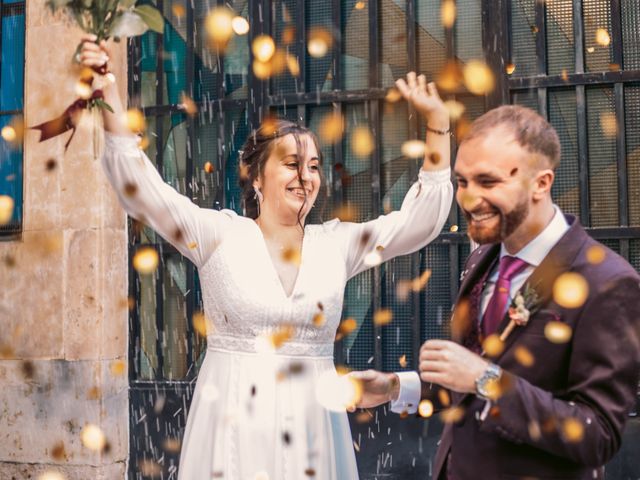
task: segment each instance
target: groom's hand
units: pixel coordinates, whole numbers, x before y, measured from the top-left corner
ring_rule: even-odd
[[[482,375],[489,364],[487,360],[454,342],[442,340],[429,340],[422,345],[419,360],[419,370],[421,381],[429,383],[435,383],[443,387],[459,393],[472,393],[476,391],[475,381]]]
[[[362,388],[362,395],[359,402],[347,410],[352,412],[357,408],[372,408],[398,398],[399,390],[399,380],[397,375],[393,373],[386,373],[373,370],[368,370],[364,371],[358,371],[350,372],[349,375],[358,381]]]

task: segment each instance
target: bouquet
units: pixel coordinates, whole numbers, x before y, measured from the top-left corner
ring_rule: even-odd
[[[131,37],[141,35],[150,29],[163,34],[164,19],[161,13],[153,6],[148,4],[136,6],[136,0],[48,0],[47,5],[53,13],[62,9],[84,32],[97,36],[96,43],[113,38],[117,43],[123,37]],[[116,81],[106,65],[82,71],[77,90],[80,97],[69,106],[60,117],[32,127],[41,131],[40,141],[44,141],[72,129],[72,134],[65,145],[65,152],[75,133],[78,114],[87,109],[106,109],[113,112],[112,108],[105,102],[102,90],[94,85],[94,73],[104,76],[111,82]],[[74,54],[74,60],[78,61],[82,44],[79,44]]]

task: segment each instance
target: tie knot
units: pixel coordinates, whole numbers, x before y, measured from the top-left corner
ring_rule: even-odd
[[[524,270],[529,264],[525,261],[519,258],[507,255],[505,255],[500,259],[499,270],[499,278],[509,281],[516,275]]]

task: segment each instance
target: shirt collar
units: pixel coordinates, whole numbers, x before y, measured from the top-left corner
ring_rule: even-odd
[[[570,227],[559,207],[554,205],[555,214],[551,221],[543,231],[520,250],[514,256],[525,261],[530,265],[535,267],[539,266],[550,251],[566,232]],[[508,254],[504,245],[505,244],[501,244],[500,258]]]

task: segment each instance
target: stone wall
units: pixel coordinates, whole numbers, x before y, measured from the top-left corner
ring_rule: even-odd
[[[43,472],[56,469],[68,479],[125,479],[128,448],[128,406],[126,362],[128,334],[127,321],[127,251],[126,218],[102,173],[99,160],[94,159],[93,122],[86,114],[66,154],[63,149],[70,133],[38,144],[38,131],[26,131],[24,141],[24,226],[21,239],[13,241],[0,241],[0,479],[36,479]],[[52,16],[42,0],[28,0],[26,6],[25,125],[31,126],[58,116],[77,96],[74,91],[79,71],[70,62],[81,33],[60,15]],[[79,434],[87,423],[98,425],[107,436],[108,446],[103,452],[96,452],[84,447]],[[126,99],[126,48],[124,42],[115,48],[112,67]]]

